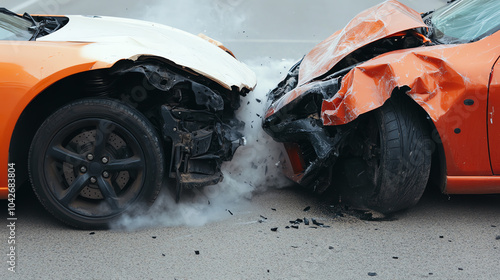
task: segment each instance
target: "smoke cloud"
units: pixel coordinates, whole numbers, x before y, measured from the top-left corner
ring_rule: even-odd
[[[243,0],[214,0],[210,1],[188,0],[180,1],[159,1],[152,5],[146,5],[143,15],[145,20],[151,21],[164,24],[195,34],[204,33],[215,38],[220,38],[223,36],[231,36],[241,30],[240,28],[246,19],[245,15],[241,14],[237,10]]]

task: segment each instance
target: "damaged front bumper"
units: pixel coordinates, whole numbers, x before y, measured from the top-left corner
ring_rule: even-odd
[[[249,90],[228,90],[197,75],[166,67],[164,64],[150,61],[134,62],[127,61],[115,67],[115,73],[122,75],[126,73],[141,74],[147,81],[147,88],[152,95],[161,96],[157,101],[162,103],[152,106],[156,108],[151,114],[156,116],[157,121],[156,125],[163,138],[168,168],[167,173],[169,178],[176,179],[176,199],[179,200],[182,190],[202,187],[216,184],[224,178],[221,169],[222,162],[231,160],[237,148],[245,144],[245,139],[240,131],[244,128],[244,123],[235,118],[235,112],[240,105],[240,95],[245,95]]]
[[[245,139],[239,131],[244,124],[235,119],[226,123],[219,120],[217,114],[201,110],[193,110],[182,108],[173,108],[167,105],[161,105],[161,115],[164,121],[162,130],[164,138],[172,141],[169,176],[177,179],[177,199],[182,189],[186,188],[190,189],[215,184],[221,181],[223,177],[221,170],[222,161],[229,161],[238,147],[245,144]]]
[[[263,129],[278,142],[283,142],[285,152],[280,162],[285,175],[297,183],[310,188],[317,192],[323,192],[330,185],[331,173],[327,167],[335,163],[346,137],[350,130],[348,126],[324,127],[319,114],[321,110],[321,103],[323,99],[333,96],[340,89],[340,80],[338,73],[323,80],[316,81],[305,86],[290,89],[296,85],[296,77],[300,66],[300,62],[291,68],[287,77],[274,89],[269,94],[271,103],[263,122]]]

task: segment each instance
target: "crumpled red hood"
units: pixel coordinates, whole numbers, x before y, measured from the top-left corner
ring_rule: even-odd
[[[368,9],[359,14],[350,21],[345,28],[337,32],[319,44],[306,55],[301,64],[299,75],[299,86],[304,84],[326,73],[345,57],[354,51],[368,44],[397,33],[408,30],[427,26],[422,20],[419,13],[395,0],[389,0],[378,5]]]

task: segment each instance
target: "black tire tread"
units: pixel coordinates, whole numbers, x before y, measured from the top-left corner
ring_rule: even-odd
[[[369,207],[384,213],[393,212],[414,206],[418,202],[424,191],[430,174],[431,153],[429,129],[425,120],[425,116],[419,111],[415,107],[407,97],[395,93],[382,107],[375,111],[375,116],[379,121],[382,144],[381,151],[381,175],[380,181],[374,193],[367,202]]]
[[[108,228],[110,222],[118,217],[109,220],[87,223],[69,218],[58,211],[44,192],[41,185],[35,181],[33,171],[33,165],[36,159],[32,158],[38,143],[44,135],[47,130],[51,130],[58,126],[57,120],[66,118],[69,112],[80,110],[84,107],[93,106],[100,106],[116,114],[128,117],[133,122],[144,130],[144,137],[148,138],[151,145],[146,148],[154,151],[154,157],[156,171],[157,175],[155,176],[154,183],[147,186],[150,193],[147,194],[144,202],[150,206],[158,196],[161,188],[164,169],[163,151],[159,136],[148,119],[141,113],[127,104],[120,101],[109,99],[82,99],[63,106],[46,119],[37,132],[30,148],[28,164],[29,176],[35,194],[40,202],[46,210],[59,220],[73,227],[85,229],[95,229]]]

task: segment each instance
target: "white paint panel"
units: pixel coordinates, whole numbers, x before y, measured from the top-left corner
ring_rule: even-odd
[[[247,66],[216,46],[194,35],[174,28],[159,24],[137,20],[109,17],[68,16],[69,22],[66,26],[52,34],[39,38],[38,41],[66,41],[89,42],[95,43],[84,47],[82,55],[102,62],[111,64],[123,59],[134,59],[142,55],[147,55],[163,57],[181,66],[186,67],[215,81],[227,88],[233,87],[253,89],[256,84],[256,76]]]

